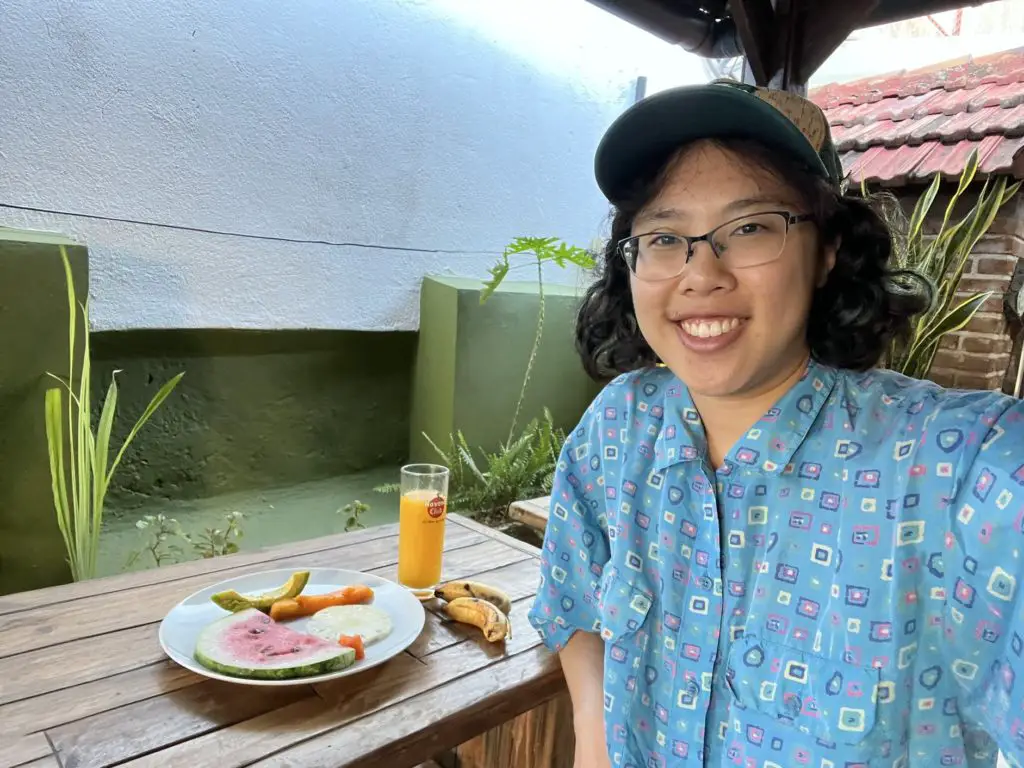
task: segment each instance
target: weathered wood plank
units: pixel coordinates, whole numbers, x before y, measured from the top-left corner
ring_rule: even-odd
[[[47,693],[0,706],[0,721],[6,734],[22,734],[45,730],[55,726],[176,690],[201,682],[205,679],[168,660],[134,670],[73,687]]]
[[[485,571],[473,575],[473,579],[488,583],[503,589],[508,593],[511,600],[516,601],[535,595],[539,581],[539,561],[533,558],[529,558],[510,565]],[[407,650],[414,656],[419,658],[459,641],[467,639],[467,626],[447,622],[428,622],[423,632]],[[424,606],[430,611],[443,617],[443,600],[425,601]],[[524,630],[530,631],[529,625]]]
[[[91,766],[110,766],[152,750],[258,716],[299,702],[312,700],[320,702],[311,686],[266,687],[246,686],[213,680],[208,680],[196,685],[49,730],[48,734],[58,757],[63,764],[87,768]]]
[[[154,622],[147,625],[52,645],[0,659],[0,705],[94,681],[154,664],[166,658],[159,644],[157,636],[159,624]],[[488,568],[526,560],[525,554],[508,548],[499,542],[487,539],[445,553],[443,573],[445,579],[467,578]],[[386,578],[394,578],[394,565],[368,571]],[[0,631],[0,647],[5,642],[6,634]],[[193,589],[179,595],[177,599],[187,596]],[[72,698],[76,695],[72,689],[67,695]]]
[[[13,768],[64,768],[59,762],[56,756],[52,754]]]
[[[550,496],[533,499],[516,501],[509,506],[508,513],[511,518],[542,532],[546,529],[549,514]]]
[[[444,552],[441,581],[468,578],[484,571],[506,566],[525,561],[538,562],[524,552],[510,548],[502,542],[490,539],[472,546]],[[397,580],[397,563],[373,570],[373,574],[392,580]]]
[[[157,640],[158,624],[152,624],[106,635],[101,638],[88,638],[21,654],[0,660],[0,705],[100,679],[156,663],[166,658]]]
[[[465,739],[466,733],[482,733],[565,689],[560,670],[526,620],[539,579],[536,548],[457,515],[451,515],[442,579],[474,578],[504,588],[514,600],[512,638],[501,644],[486,643],[478,629],[446,620],[439,600],[428,604],[427,628],[411,649],[382,666],[329,684],[261,688],[210,681],[166,661],[155,636],[166,609],[192,592],[220,580],[252,571],[320,565],[354,568],[395,579],[397,548],[395,525],[332,538],[341,542],[326,548],[324,539],[109,579],[0,598],[0,720],[8,737],[0,746],[0,764],[59,768],[55,747],[66,766],[107,768],[114,765],[194,766],[212,764],[225,768],[281,758],[284,764],[339,764],[337,746],[343,747],[344,765],[437,768],[437,756]],[[523,726],[498,740],[495,733],[484,737],[524,754],[549,746],[551,725],[543,718],[525,716]],[[440,733],[422,716],[442,716]],[[118,623],[108,617],[121,614],[127,618]]]
[[[435,754],[464,740],[467,734],[477,734],[486,730],[494,723],[514,718],[526,709],[559,693],[565,686],[557,660],[544,646],[536,646],[501,662],[456,678],[447,683],[393,705],[379,717],[366,718],[359,728],[337,728],[318,738],[304,741],[255,763],[262,768],[303,766],[307,768],[397,768],[414,765],[426,754]],[[401,735],[395,733],[395,723],[401,723]],[[541,765],[532,761],[528,765]]]
[[[545,703],[520,715],[511,721],[488,731],[456,748],[456,768],[519,768],[530,765],[543,766],[547,768],[573,768],[575,736],[574,736],[571,701],[567,691],[563,691]]]
[[[468,640],[438,651],[420,662],[406,653],[361,675],[314,685],[321,699],[301,701],[241,723],[207,733],[142,756],[124,765],[163,768],[191,768],[204,762],[226,768],[248,765],[266,756],[305,740],[312,739],[358,720],[361,726],[342,730],[361,733],[385,731],[397,739],[410,724],[389,714],[395,704],[486,666],[507,663],[509,658],[535,647],[541,642],[535,632],[519,631],[507,643],[491,644],[482,639]],[[533,599],[527,599],[515,605],[512,612],[513,626],[528,626],[525,618]],[[121,728],[144,733],[147,724],[125,717]],[[419,752],[404,764],[412,766],[437,754],[441,749]],[[81,768],[103,764],[79,762]],[[390,768],[400,768],[401,764],[393,763]],[[381,712],[380,719],[369,716]],[[79,750],[86,746],[80,739]],[[117,735],[119,739],[131,734]]]
[[[538,557],[542,554],[540,549],[527,543],[468,518],[458,515],[451,515],[450,518],[453,523],[477,532],[490,539],[501,542],[534,557]]]
[[[0,766],[19,766],[53,756],[53,752],[43,732],[26,735],[17,735],[11,740],[4,723],[4,738],[0,740]]]
[[[235,577],[262,568],[254,566],[219,572],[214,579],[206,574],[141,587],[128,591],[120,590],[112,594],[83,597],[68,603],[57,604],[0,616],[0,659],[27,651],[159,621],[183,598],[222,579]],[[392,536],[373,540],[355,547],[319,551],[313,554],[280,561],[274,566],[288,569],[312,567],[337,567],[341,564],[352,570],[373,570],[397,563],[397,537]],[[451,556],[463,547],[491,542],[478,534],[459,527],[454,529],[446,540]]]
[[[398,524],[387,524],[349,533],[338,534],[209,559],[198,560],[173,566],[105,577],[86,581],[0,596],[0,615],[78,599],[99,594],[110,594],[168,581],[174,581],[200,574],[211,574],[243,568],[247,566],[263,566],[254,570],[277,568],[273,561],[313,554],[320,551],[349,547],[379,539],[397,536]]]

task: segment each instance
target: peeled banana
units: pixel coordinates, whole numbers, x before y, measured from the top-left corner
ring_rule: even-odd
[[[483,583],[467,580],[460,580],[444,583],[435,589],[435,596],[449,603],[457,598],[468,597],[480,599],[490,603],[496,607],[507,616],[511,610],[511,600],[505,592],[499,589]]]
[[[491,603],[481,598],[469,597],[457,597],[446,604],[445,610],[448,616],[457,621],[475,626],[481,629],[486,639],[490,642],[499,642],[506,639],[511,639],[511,625],[505,613]]]

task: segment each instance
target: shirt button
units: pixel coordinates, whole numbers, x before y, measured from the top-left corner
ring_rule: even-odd
[[[712,579],[708,576],[703,576],[700,581],[701,588],[707,591],[712,589],[713,585]]]
[[[699,686],[696,682],[691,680],[687,685],[687,690],[690,695],[696,696],[699,690]]]

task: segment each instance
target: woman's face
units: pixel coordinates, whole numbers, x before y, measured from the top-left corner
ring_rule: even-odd
[[[792,373],[807,358],[806,329],[812,295],[834,264],[835,250],[828,247],[822,255],[814,223],[791,224],[783,251],[776,261],[733,270],[716,257],[707,242],[697,243],[692,256],[679,277],[648,283],[631,274],[631,290],[640,331],[657,356],[695,393],[708,397],[735,397],[763,393]],[[702,142],[691,146],[671,163],[663,190],[636,216],[631,233],[635,235],[654,231],[697,236],[739,216],[782,209],[794,214],[807,213],[796,192],[753,163],[712,143]]]

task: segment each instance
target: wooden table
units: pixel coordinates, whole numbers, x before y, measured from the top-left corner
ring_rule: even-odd
[[[405,653],[365,673],[321,684],[270,688],[227,683],[195,675],[167,659],[157,641],[158,624],[168,610],[186,595],[222,579],[270,568],[341,567],[396,578],[397,526],[384,526],[263,550],[0,597],[0,766],[87,768],[118,765],[194,768],[201,766],[358,766],[362,768],[410,768],[435,758],[445,763],[454,753],[464,767],[572,765],[571,723],[566,731],[566,689],[557,659],[544,648],[526,618],[538,584],[538,549],[457,515],[448,516],[444,579],[475,577],[502,586],[512,597],[513,638],[503,644],[489,645],[476,628],[441,619],[440,606],[430,601],[425,631]],[[539,713],[541,704],[558,710]],[[497,758],[497,749],[512,752]],[[531,756],[548,753],[542,762]]]
[[[550,496],[513,502],[509,507],[509,514],[511,518],[542,532],[546,529],[549,515]]]

